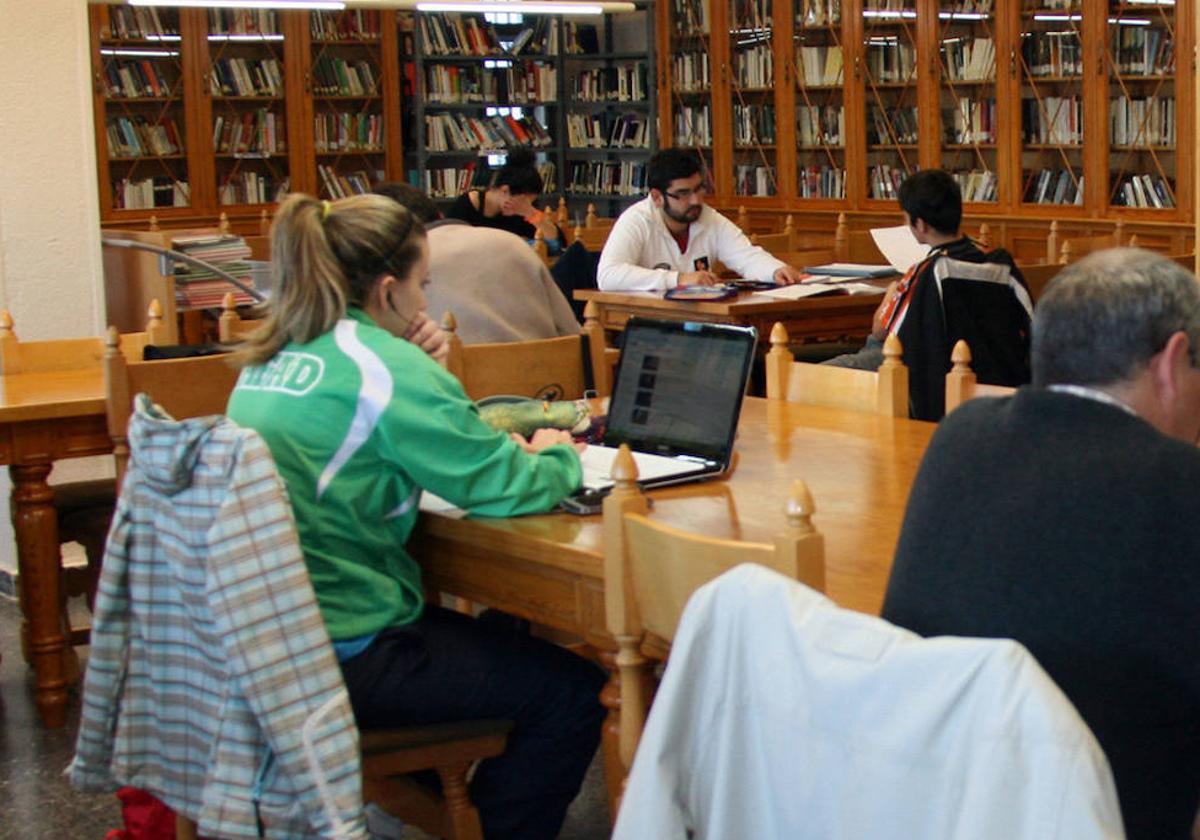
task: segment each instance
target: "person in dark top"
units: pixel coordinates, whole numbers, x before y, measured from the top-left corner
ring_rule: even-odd
[[[981,383],[1015,386],[1029,382],[1029,325],[1033,307],[1025,282],[1010,255],[1002,249],[986,251],[960,233],[962,207],[960,187],[950,174],[941,170],[922,170],[908,177],[900,186],[899,201],[906,221],[918,242],[931,246],[927,256],[909,269],[902,279],[890,285],[874,316],[872,333],[862,351],[829,359],[826,364],[875,371],[883,361],[883,341],[890,333],[898,336],[903,347],[903,360],[910,372],[910,415],[916,419],[939,420],[944,412],[944,378],[950,367],[950,352],[957,341],[965,338],[972,352],[974,370]]]
[[[446,218],[465,221],[474,226],[490,227],[508,231],[528,240],[534,239],[539,228],[542,232],[549,248],[556,249],[561,245],[563,234],[548,214],[536,207],[534,203],[543,190],[543,181],[534,163],[534,154],[528,149],[515,149],[507,153],[506,162],[497,172],[491,185],[485,190],[473,189],[459,196],[446,213]]]
[[[1011,637],[1024,644],[1077,707],[1103,747],[1114,773],[1127,834],[1131,840],[1182,840],[1189,837],[1200,799],[1200,523],[1193,494],[1200,485],[1200,373],[1200,285],[1190,272],[1163,257],[1133,248],[1096,253],[1062,270],[1039,303],[1032,325],[1033,385],[1020,388],[1013,397],[971,399],[946,417],[933,437],[911,492],[882,611],[884,618],[924,635]]]

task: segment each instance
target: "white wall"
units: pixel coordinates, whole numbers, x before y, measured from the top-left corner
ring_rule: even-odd
[[[99,240],[99,218],[86,1],[82,0],[0,0],[0,157],[0,307],[11,311],[18,335],[25,340],[100,334],[103,322],[102,265]],[[0,516],[0,569],[12,571],[17,566],[9,516]],[[10,486],[6,469],[0,479],[0,498],[7,499]]]

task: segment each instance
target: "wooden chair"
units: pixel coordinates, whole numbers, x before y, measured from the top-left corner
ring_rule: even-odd
[[[574,228],[571,238],[572,243],[578,242],[589,251],[602,251],[611,230],[611,226],[594,228],[578,227]]]
[[[71,625],[68,618],[65,599],[73,596],[85,595],[89,608],[93,604],[108,527],[116,499],[117,486],[114,479],[104,478],[53,485],[60,544],[77,543],[83,548],[87,566],[62,569],[63,621],[69,645],[88,644],[89,627]],[[6,375],[43,373],[76,369],[99,368],[104,354],[104,341],[99,337],[47,340],[24,342],[18,339],[11,314],[0,310],[0,374]],[[169,344],[169,336],[163,322],[161,305],[156,299],[149,304],[145,331],[124,334],[121,345],[131,361],[140,360],[145,346]]]
[[[218,341],[223,344],[233,344],[243,340],[263,323],[263,318],[242,318],[239,312],[234,293],[229,292],[224,295],[222,303],[222,312],[218,320]]]
[[[1026,281],[1032,301],[1035,305],[1044,292],[1049,283],[1063,268],[1063,264],[1057,263],[1020,266],[1022,275]]]
[[[959,339],[954,346],[951,353],[952,369],[946,374],[945,387],[945,410],[947,414],[967,400],[977,397],[995,397],[1010,396],[1017,390],[1013,387],[978,383],[975,374],[970,365],[972,357],[966,340]]]
[[[789,214],[786,218],[784,229],[780,232],[763,234],[755,233],[750,235],[751,243],[760,246],[770,253],[777,256],[782,254],[800,250],[796,241],[793,216]]]
[[[553,400],[583,398],[586,391],[594,390],[598,396],[608,396],[611,388],[609,360],[606,355],[603,330],[594,318],[576,335],[526,341],[478,344],[464,344],[456,333],[456,321],[452,312],[446,312],[440,325],[448,334],[450,349],[446,362],[447,369],[457,377],[471,400],[497,395],[513,395]]]
[[[702,537],[658,522],[647,516],[649,501],[637,485],[637,469],[627,445],[621,446],[612,469],[615,486],[603,504],[603,528],[606,622],[618,645],[617,662],[620,687],[620,754],[626,769],[630,767],[645,720],[649,693],[643,646],[662,646],[670,643],[687,599],[695,589],[734,566],[746,562],[757,562],[823,592],[824,588],[824,541],[811,522],[815,507],[805,482],[797,479],[784,506],[787,528],[770,544]]]
[[[1058,255],[1057,262],[1064,265],[1081,258],[1092,252],[1114,247],[1119,247],[1128,243],[1124,232],[1124,221],[1118,218],[1111,233],[1089,236],[1074,236],[1063,240]]]
[[[869,412],[896,417],[907,417],[909,413],[908,371],[902,361],[902,347],[898,338],[889,335],[884,344],[884,360],[878,371],[864,371],[795,361],[790,351],[787,331],[781,323],[775,323],[770,336],[771,347],[766,358],[766,387],[768,399],[778,399],[799,403]]]
[[[240,373],[234,362],[234,353],[162,360],[129,362],[121,348],[121,337],[113,326],[108,331],[104,361],[104,374],[108,431],[113,443],[118,487],[123,478],[129,455],[126,427],[132,414],[134,395],[145,392],[177,420],[213,414],[223,414],[230,394]]]

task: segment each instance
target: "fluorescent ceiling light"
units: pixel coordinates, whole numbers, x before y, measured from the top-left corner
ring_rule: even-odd
[[[340,0],[142,0],[128,0],[128,5],[141,6],[202,7],[211,8],[271,9],[292,10],[343,10],[347,5]]]
[[[181,54],[177,51],[138,49],[101,49],[100,53],[104,55],[130,57],[152,57],[156,58],[169,57],[176,57]]]
[[[418,11],[497,13],[584,15],[598,15],[608,12],[632,12],[637,7],[631,2],[612,2],[608,0],[597,2],[580,2],[580,0],[417,0],[414,5]]]

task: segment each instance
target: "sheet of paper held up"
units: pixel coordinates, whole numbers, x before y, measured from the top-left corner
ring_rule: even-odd
[[[913,265],[925,257],[929,250],[929,246],[919,243],[915,238],[907,224],[893,227],[871,229],[870,233],[880,251],[891,265],[903,274]]]
[[[793,300],[807,297],[846,294],[882,294],[885,289],[871,284],[859,282],[846,282],[840,278],[831,278],[816,276],[811,279],[807,279],[800,283],[757,292],[758,295],[779,299]]]

